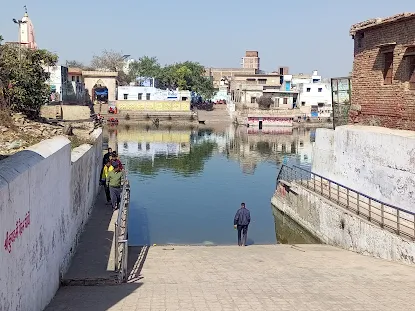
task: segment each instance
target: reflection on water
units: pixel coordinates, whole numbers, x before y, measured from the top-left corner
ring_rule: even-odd
[[[282,133],[270,134],[248,133],[246,128],[234,129],[232,125],[228,130],[177,128],[156,128],[120,127],[109,130],[108,137],[109,144],[116,147],[123,161],[127,165],[131,187],[130,228],[129,239],[133,245],[166,244],[236,244],[236,233],[233,228],[233,217],[241,202],[245,202],[252,213],[252,222],[248,234],[250,244],[267,244],[276,242],[275,221],[270,207],[270,199],[275,189],[275,179],[279,165],[283,162],[296,163],[300,165],[309,165],[311,160],[311,143],[314,131],[300,130],[286,130]]]

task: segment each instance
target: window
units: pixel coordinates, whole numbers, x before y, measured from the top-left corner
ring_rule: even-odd
[[[286,98],[283,98],[283,103],[284,105],[288,105],[288,98],[284,97]]]
[[[75,81],[75,77],[73,75],[71,78],[72,81]]]
[[[318,103],[318,107],[320,107],[320,108],[325,106],[325,104],[323,103]]]
[[[267,80],[268,79],[258,79],[258,84],[266,84]]]
[[[300,140],[300,147],[303,147],[304,146],[304,142]]]
[[[142,144],[140,143],[138,143],[137,148],[140,152],[142,149]]]
[[[146,100],[150,100],[150,96],[151,94],[150,93],[146,93]]]
[[[322,88],[318,88],[318,92],[322,92]]]
[[[305,106],[306,102],[305,103],[304,101],[300,103],[302,104],[300,105]]]
[[[251,103],[256,103],[256,97],[251,97]]]
[[[128,94],[123,94],[124,100],[127,100],[128,98]]]
[[[384,68],[383,72],[384,82],[385,85],[389,85],[393,83],[392,82],[393,76],[392,78],[393,70],[393,52],[386,52],[388,53],[384,53]]]
[[[307,92],[311,92],[311,88],[307,88],[306,91]]]
[[[410,55],[409,57],[408,55],[408,59],[409,65],[408,63],[409,73],[409,85],[410,89],[415,89],[415,55]]]
[[[362,48],[363,47],[363,43],[364,33],[361,33],[357,34],[357,46],[358,48]]]
[[[138,93],[138,100],[142,100],[142,96],[143,94],[142,93]]]
[[[76,78],[76,82],[80,83],[78,82],[80,82],[80,77],[78,75]]]
[[[146,143],[146,149],[147,151],[150,150],[150,144],[148,143]]]

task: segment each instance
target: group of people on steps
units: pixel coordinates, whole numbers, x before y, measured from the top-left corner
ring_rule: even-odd
[[[122,164],[118,156],[116,151],[112,151],[109,147],[107,151],[103,158],[103,166],[101,176],[101,183],[104,187],[107,203],[108,205],[111,204],[113,210],[119,209],[119,203],[120,205],[123,184],[125,176]]]

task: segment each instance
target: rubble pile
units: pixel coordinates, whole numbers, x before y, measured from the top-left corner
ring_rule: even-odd
[[[0,123],[0,155],[8,155],[13,154],[41,141],[47,139],[60,135],[64,135],[64,129],[69,126],[64,122],[51,122],[45,119],[40,121],[35,121],[27,119],[24,114],[16,113],[11,116],[11,122],[4,122]],[[81,141],[89,139],[89,135],[94,129],[94,122],[71,122],[70,126],[72,130],[73,135],[70,136],[66,135],[71,141],[74,136]]]

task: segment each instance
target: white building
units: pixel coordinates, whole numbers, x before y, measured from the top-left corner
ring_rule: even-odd
[[[182,91],[176,90],[165,90],[159,89],[153,86],[118,86],[118,100],[157,100],[164,101],[168,100],[177,101],[186,101],[190,100],[191,96],[190,91],[186,90]]]
[[[331,88],[330,83],[317,82],[311,83],[302,83],[298,85],[298,92],[297,105],[303,113],[305,113],[307,117],[315,117],[328,118],[332,116],[332,99]]]

